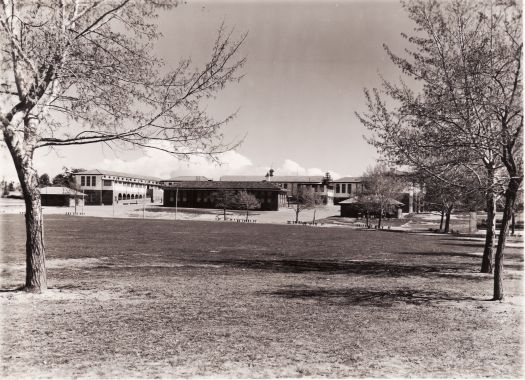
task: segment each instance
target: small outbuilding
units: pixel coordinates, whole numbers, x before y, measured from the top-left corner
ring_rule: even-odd
[[[75,201],[78,206],[83,206],[86,194],[66,187],[45,187],[40,189],[41,198],[41,202],[42,206],[69,207],[75,206]]]
[[[345,217],[357,218],[365,215],[366,210],[366,206],[363,202],[359,197],[352,197],[340,202],[339,201],[340,209],[340,216]],[[404,205],[403,203],[391,198],[387,200],[388,205],[388,209],[386,211],[387,216],[399,217],[399,211]],[[369,199],[370,203],[374,200]],[[371,213],[372,216],[376,213]]]

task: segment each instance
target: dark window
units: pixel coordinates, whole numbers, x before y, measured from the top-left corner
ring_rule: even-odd
[[[348,184],[348,193],[350,193],[351,195],[352,191],[352,185],[350,184]]]
[[[91,176],[91,186],[97,186],[97,177],[93,176],[92,178]]]
[[[104,180],[103,183],[104,186],[111,186],[112,182],[113,181],[108,180]]]
[[[342,193],[346,193],[346,184],[342,184]]]
[[[85,176],[81,176],[81,186],[85,186]]]
[[[338,184],[336,184],[336,193],[339,193],[340,191],[340,185]]]
[[[91,186],[90,181],[91,177],[89,176],[87,176],[86,179],[86,186]]]
[[[288,184],[285,183],[283,186],[285,190],[286,189],[288,188]]]

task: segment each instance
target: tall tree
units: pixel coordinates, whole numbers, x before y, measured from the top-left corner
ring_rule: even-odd
[[[522,8],[512,0],[453,0],[449,2],[414,0],[404,2],[404,7],[416,26],[414,35],[406,37],[413,48],[407,50],[406,57],[401,57],[386,49],[393,62],[413,81],[421,83],[421,91],[416,93],[406,82],[395,84],[385,81],[382,92],[391,99],[388,107],[379,90],[365,91],[369,110],[368,114],[359,116],[364,125],[376,133],[373,142],[384,153],[396,158],[398,162],[415,166],[442,180],[442,169],[452,166],[460,166],[479,176],[475,167],[483,167],[485,182],[483,186],[486,196],[489,225],[494,225],[496,189],[503,185],[506,202],[504,217],[497,247],[494,298],[502,299],[503,295],[501,278],[502,260],[508,223],[518,190],[523,180],[522,149],[522,128],[523,124],[521,59],[522,55]],[[487,233],[481,271],[491,272],[494,235]],[[497,174],[501,167],[507,172],[500,180]]]
[[[201,68],[194,67],[189,59],[183,60],[172,70],[153,54],[152,44],[160,37],[155,22],[159,10],[173,7],[177,2],[116,0],[112,1],[52,0],[16,1],[0,0],[0,39],[6,42],[0,52],[0,63],[2,71],[0,125],[4,141],[10,151],[23,191],[26,207],[26,290],[38,292],[46,288],[44,233],[37,177],[33,157],[38,148],[99,143],[155,148],[181,156],[200,154],[212,156],[230,149],[233,145],[224,143],[220,128],[232,118],[215,121],[203,111],[203,102],[217,95],[227,84],[240,78],[238,73],[245,60],[237,55],[245,37],[236,40],[221,27],[207,61]]]

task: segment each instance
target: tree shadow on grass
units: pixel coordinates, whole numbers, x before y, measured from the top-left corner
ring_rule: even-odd
[[[456,252],[423,252],[411,251],[409,252],[395,252],[394,254],[414,256],[431,256],[440,257],[444,256],[449,257],[460,257],[477,258],[481,259],[482,255],[479,253]]]
[[[298,273],[319,272],[329,274],[352,274],[385,277],[424,276],[431,274],[439,274],[440,272],[453,273],[462,273],[466,272],[465,266],[430,265],[402,265],[391,262],[357,261],[336,261],[304,260],[273,260],[251,259],[247,260],[231,259],[221,259],[223,260],[201,261],[198,263],[202,263],[246,269],[269,271],[279,273]]]
[[[473,243],[453,242],[447,243],[449,242],[443,242],[442,245],[452,246],[465,247],[475,248],[479,248],[483,249],[484,245],[484,243],[483,242],[477,243]]]
[[[339,288],[335,289],[319,288],[299,288],[289,287],[270,292],[261,292],[261,294],[293,300],[313,300],[334,305],[372,306],[379,307],[391,307],[398,304],[422,305],[437,301],[453,301],[457,302],[466,301],[482,301],[482,299],[453,295],[446,293],[423,291],[419,291],[407,289],[383,290],[372,290],[360,288]]]
[[[0,289],[0,293],[9,293],[22,292],[24,290],[24,286],[17,286],[19,287],[4,289]]]

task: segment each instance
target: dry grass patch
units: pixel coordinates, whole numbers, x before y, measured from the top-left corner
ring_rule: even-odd
[[[491,302],[492,276],[478,273],[483,242],[440,236],[330,228],[173,221],[59,217],[46,218],[46,233],[49,261],[49,292],[40,296],[8,291],[1,292],[2,323],[2,377],[220,377],[361,377],[522,377],[522,242],[507,250],[506,302]],[[2,216],[4,231],[10,238],[2,248],[1,263],[11,269],[2,272],[2,289],[12,289],[23,282],[24,233],[22,216]]]

